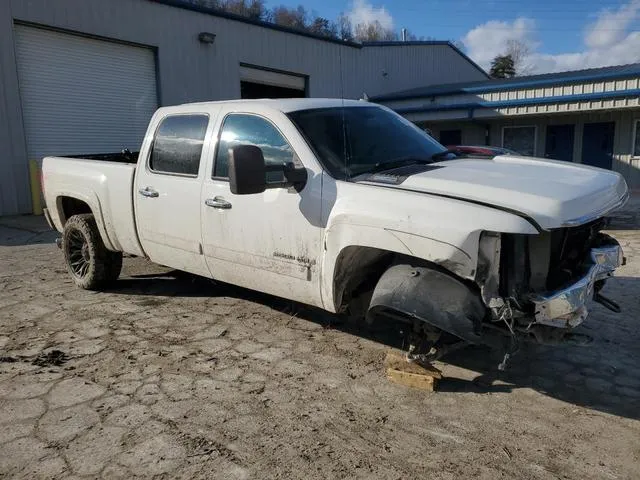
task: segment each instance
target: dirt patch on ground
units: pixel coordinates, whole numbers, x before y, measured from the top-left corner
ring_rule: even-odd
[[[60,251],[51,243],[0,246],[0,476],[11,478],[60,478],[81,476],[111,478],[153,477],[162,478],[370,478],[393,479],[523,478],[556,479],[640,478],[640,302],[640,231],[626,230],[617,233],[629,262],[603,291],[623,306],[623,314],[615,315],[596,304],[582,330],[596,339],[590,348],[523,348],[513,359],[507,372],[496,371],[502,356],[481,348],[463,349],[437,365],[444,373],[437,394],[427,394],[388,382],[382,364],[388,347],[398,341],[388,331],[373,332],[351,324],[336,326],[321,312],[241,289],[175,275],[138,259],[126,258],[124,274],[114,291],[99,293],[76,290],[63,270]]]
[[[39,354],[32,362],[32,364],[40,367],[61,366],[65,364],[69,359],[68,355],[66,353],[59,350],[51,350],[51,351],[44,353]]]

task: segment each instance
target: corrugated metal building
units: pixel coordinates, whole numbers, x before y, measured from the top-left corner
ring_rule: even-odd
[[[640,64],[512,78],[503,80],[487,80],[428,86],[376,97],[371,99],[389,106],[433,133],[434,137],[446,145],[495,145],[513,149],[523,154],[582,163],[616,170],[623,174],[631,188],[640,189],[640,79]]]
[[[358,44],[333,40],[190,6],[175,0],[1,0],[0,5],[0,192],[0,215],[30,212],[32,207],[28,175],[28,160],[54,154],[76,154],[118,151],[124,147],[137,151],[149,117],[157,106],[197,101],[250,97],[299,96],[359,98],[445,82],[487,79],[485,72],[448,42],[419,42]]]

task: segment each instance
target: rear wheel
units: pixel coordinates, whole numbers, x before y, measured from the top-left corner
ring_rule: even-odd
[[[96,224],[93,214],[82,214],[73,216],[66,222],[63,233],[62,245],[67,269],[76,285],[84,289],[97,290],[107,286],[119,277],[122,266],[122,252],[111,252],[105,247]]]

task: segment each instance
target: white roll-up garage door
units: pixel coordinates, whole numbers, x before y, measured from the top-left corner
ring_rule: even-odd
[[[27,148],[30,160],[49,155],[82,154],[116,152],[128,147],[131,151],[139,150],[148,122],[157,106],[155,55],[152,49],[106,41],[22,25],[15,25],[16,54]]]

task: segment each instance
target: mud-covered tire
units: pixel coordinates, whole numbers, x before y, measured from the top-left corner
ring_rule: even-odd
[[[63,231],[62,244],[66,267],[74,282],[80,288],[91,290],[98,290],[106,287],[119,277],[122,266],[122,252],[111,252],[105,247],[96,223],[93,214],[81,214],[72,216],[66,223]]]

